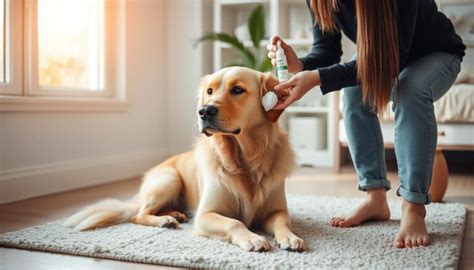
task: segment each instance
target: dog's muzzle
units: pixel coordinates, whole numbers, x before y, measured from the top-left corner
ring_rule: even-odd
[[[202,121],[213,121],[216,117],[218,113],[218,109],[216,106],[212,105],[203,105],[199,108],[198,112],[199,116]]]
[[[223,133],[236,135],[240,134],[241,130],[240,128],[233,131],[228,131],[219,127],[217,118],[218,112],[218,108],[213,105],[203,105],[199,108],[198,113],[201,123],[201,133],[203,133],[209,137],[214,133]]]

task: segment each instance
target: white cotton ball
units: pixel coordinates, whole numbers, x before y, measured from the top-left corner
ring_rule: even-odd
[[[262,98],[262,103],[265,110],[265,111],[269,111],[270,110],[277,104],[278,100],[278,98],[274,91],[268,91]]]

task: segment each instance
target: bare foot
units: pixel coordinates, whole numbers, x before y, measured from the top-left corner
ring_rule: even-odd
[[[400,248],[409,247],[426,246],[430,245],[431,241],[426,227],[425,220],[426,212],[424,204],[415,204],[404,200],[402,204],[402,217],[399,232],[395,238],[394,243],[395,247]]]
[[[382,221],[389,220],[390,216],[390,212],[387,201],[386,194],[386,190],[382,188],[380,189],[373,189],[367,190],[367,199],[349,216],[344,218],[340,217],[333,217],[330,221],[330,225],[338,227],[349,227],[356,226],[366,221],[376,220],[377,221]]]

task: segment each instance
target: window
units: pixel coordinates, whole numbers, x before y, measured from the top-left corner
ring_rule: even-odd
[[[11,95],[16,95],[21,94],[22,87],[21,78],[21,44],[19,44],[21,36],[21,25],[22,27],[20,14],[12,12],[20,7],[18,1],[8,0],[0,0],[0,94]]]
[[[57,104],[63,101],[69,103],[83,104],[100,103],[123,102],[125,96],[123,92],[124,86],[124,0],[0,0],[0,111],[5,103],[28,103],[41,102],[44,109],[46,102]],[[7,106],[11,109],[12,105]]]
[[[86,1],[38,0],[37,14],[38,28],[37,44],[38,48],[38,84],[40,88],[66,90],[104,91],[104,83],[104,0]]]

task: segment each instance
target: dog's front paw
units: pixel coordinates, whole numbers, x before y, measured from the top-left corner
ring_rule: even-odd
[[[259,252],[264,251],[268,251],[272,248],[271,247],[270,243],[267,241],[265,237],[252,233],[251,233],[240,236],[238,236],[233,239],[233,243],[248,251],[254,251]]]
[[[300,238],[294,234],[292,233],[288,233],[290,234],[284,234],[276,235],[274,241],[279,248],[285,250],[294,251],[298,251],[298,252],[306,250],[306,245],[303,239]]]

